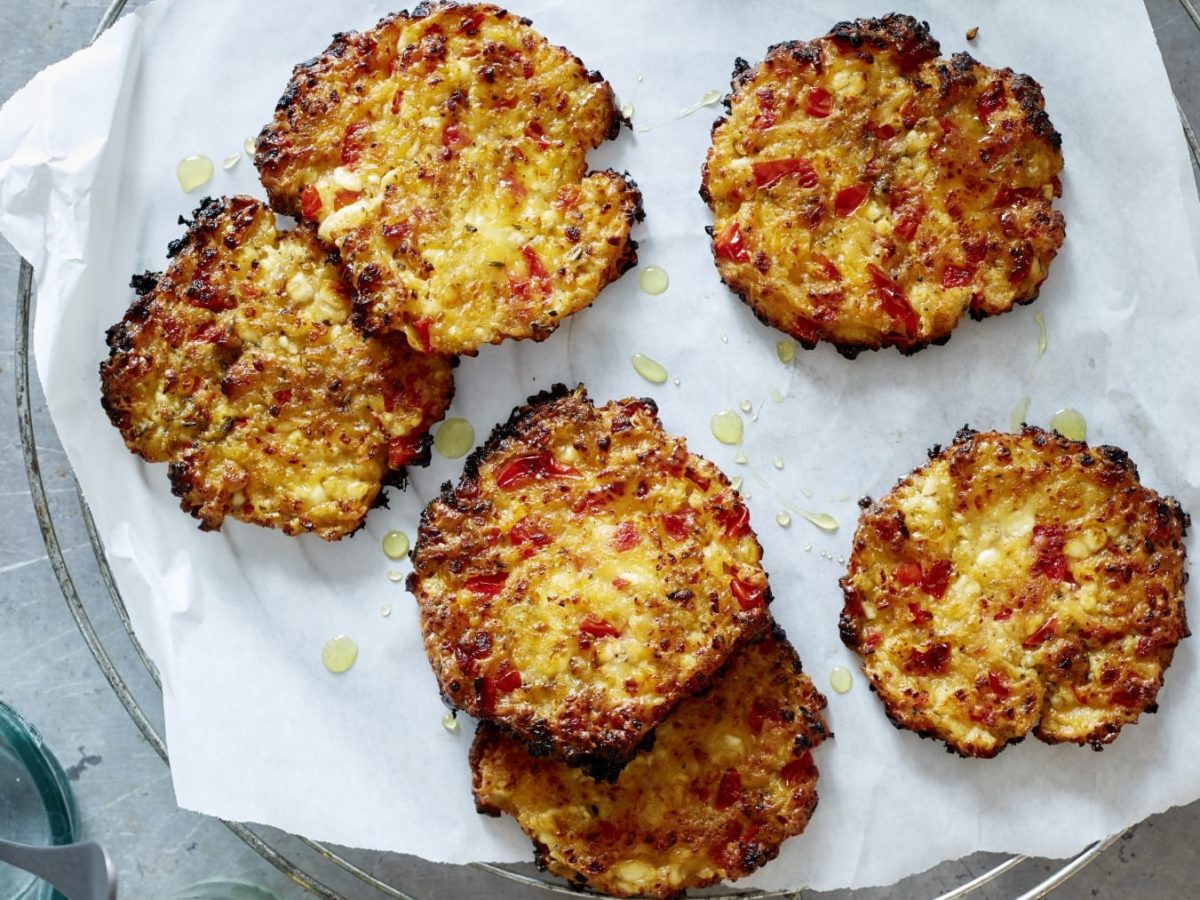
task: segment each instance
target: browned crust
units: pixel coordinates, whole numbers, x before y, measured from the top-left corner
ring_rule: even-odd
[[[610,783],[596,782],[556,761],[530,755],[520,742],[488,722],[480,725],[469,753],[477,811],[486,815],[513,814],[532,841],[537,865],[569,880],[615,896],[681,897],[688,890],[744,877],[777,856],[782,841],[803,831],[817,806],[817,770],[809,753],[830,736],[821,714],[827,702],[802,671],[800,661],[777,626],[772,633],[744,647],[705,693],[685,701],[660,729],[657,744]],[[722,794],[721,781],[736,772],[737,796]]]
[[[596,409],[581,386],[573,391],[560,384],[535,396],[512,413],[467,460],[457,486],[445,482],[439,497],[423,510],[408,585],[420,603],[427,650],[446,703],[499,724],[531,744],[536,752],[587,767],[598,777],[611,777],[636,753],[652,745],[654,727],[684,698],[704,689],[735,649],[767,625],[771,592],[759,565],[762,550],[748,526],[734,539],[712,536],[736,560],[753,558],[753,564],[737,563],[737,577],[753,578],[760,589],[761,606],[731,605],[728,593],[712,593],[711,577],[687,562],[688,578],[701,578],[694,591],[677,585],[671,567],[695,559],[693,544],[701,532],[689,532],[669,554],[659,546],[657,494],[633,496],[627,489],[624,440],[648,448],[644,461],[660,478],[697,479],[707,506],[694,528],[711,528],[707,515],[728,515],[744,509],[728,481],[712,464],[687,452],[680,440],[663,435],[654,400],[631,398]],[[645,540],[631,556],[659,553],[664,567],[632,596],[608,597],[604,583],[586,587],[563,615],[592,615],[606,603],[614,616],[642,616],[663,646],[653,657],[669,661],[651,667],[663,681],[628,688],[631,699],[614,706],[607,693],[588,694],[588,681],[575,673],[559,676],[563,684],[579,684],[579,692],[546,704],[518,699],[507,709],[489,710],[488,676],[471,678],[456,648],[462,646],[459,617],[470,615],[471,593],[448,585],[493,573],[518,586],[530,615],[540,615],[554,605],[528,607],[540,587],[586,557],[597,570],[612,561],[608,542],[584,541],[585,527],[608,528],[611,522],[635,523]],[[510,501],[495,482],[506,461],[548,444],[565,432],[567,421],[580,456],[578,477],[548,493]],[[548,564],[540,555],[523,570],[523,555],[507,546],[513,508],[538,509],[547,517],[541,527],[554,537],[545,552],[563,555]],[[503,644],[520,653],[522,635],[497,633],[504,615],[490,598],[488,649]],[[555,646],[556,656],[600,652],[587,640],[580,650]],[[476,549],[473,532],[486,529],[498,535]],[[680,471],[671,477],[659,470],[665,458]],[[592,452],[609,461],[604,469],[593,469]],[[490,656],[486,661],[490,672],[508,663]],[[561,622],[538,623],[559,636]],[[675,634],[685,624],[701,631]],[[503,607],[511,610],[514,600],[505,595]],[[673,681],[677,665],[686,676]]]
[[[876,55],[885,55],[897,61],[900,69],[924,91],[932,87],[937,96],[946,102],[971,91],[986,77],[1003,84],[1021,111],[1026,132],[1057,155],[1061,155],[1061,137],[1046,114],[1041,86],[1032,78],[1007,69],[991,70],[964,52],[955,53],[949,60],[937,58],[941,48],[929,32],[928,24],[905,15],[892,14],[878,19],[862,19],[837,23],[825,37],[810,41],[787,41],[772,45],[762,63],[753,67],[744,59],[736,59],[730,91],[724,102],[727,114],[713,122],[714,135],[727,124],[735,101],[743,100],[759,72],[775,60],[786,58],[821,73],[825,66],[822,48],[828,42],[840,47],[840,52],[873,64]],[[878,341],[845,340],[819,323],[808,322],[794,328],[765,312],[754,299],[758,288],[744,284],[745,275],[722,265],[713,226],[705,228],[713,240],[711,248],[722,281],[765,324],[787,332],[807,350],[822,342],[831,343],[840,354],[853,360],[861,351],[895,347],[902,355],[911,355],[932,344],[943,345],[951,338],[951,327],[917,338],[884,335]],[[1042,261],[1047,268],[1066,232],[1063,215],[1044,202],[1030,218],[1042,233],[1058,236]],[[1015,295],[1004,308],[991,308],[974,300],[964,311],[975,321],[1001,314],[1018,305],[1027,305],[1039,297],[1041,280]],[[711,153],[702,168],[701,198],[715,209],[713,196],[709,188]],[[1027,256],[1033,252],[1028,241],[1021,252]],[[1028,261],[1014,259],[1014,266]]]
[[[276,232],[273,212],[251,197],[206,198],[167,250],[171,262],[165,272],[136,275],[130,283],[137,294],[123,318],[107,331],[108,358],[100,365],[102,406],[131,451],[151,462],[167,462],[172,491],[204,530],[218,530],[227,516],[297,534],[310,531],[334,541],[361,528],[370,507],[383,503],[381,487],[404,484],[405,466],[428,464],[430,454],[429,426],[441,416],[453,395],[452,361],[413,353],[404,341],[365,339],[351,328],[351,293],[338,274],[337,257],[320,246],[307,225],[292,232]],[[307,348],[303,363],[276,343],[289,334]],[[289,294],[290,277],[303,278],[308,299],[295,300]],[[329,304],[310,314],[306,304]],[[284,440],[295,429],[299,444]]]
[[[990,758],[1031,731],[1041,742],[1087,744],[1097,751],[1116,739],[1123,726],[1157,710],[1156,697],[1179,640],[1189,635],[1182,592],[1187,581],[1185,536],[1191,520],[1176,500],[1141,486],[1137,467],[1122,448],[1106,445],[1092,446],[1029,425],[1013,436],[962,428],[948,447],[932,446],[928,462],[900,480],[880,502],[865,496],[847,575],[839,581],[845,598],[838,624],[843,643],[863,657],[863,668],[893,725],[945,743],[948,750],[967,757]],[[1127,529],[1129,546],[1118,549],[1104,567],[1110,589],[1121,597],[1115,608],[1136,610],[1143,589],[1148,600],[1143,617],[1125,620],[1129,631],[1114,634],[1100,615],[1050,631],[1044,643],[1051,650],[1035,677],[1043,680],[1046,706],[1039,711],[1028,695],[1016,718],[1025,728],[998,725],[995,743],[954,737],[921,707],[917,694],[895,695],[877,663],[880,631],[886,641],[890,626],[864,616],[864,603],[880,607],[904,603],[898,566],[884,590],[876,578],[859,578],[863,565],[882,566],[871,548],[888,547],[888,559],[909,560],[911,547],[920,547],[899,504],[903,493],[928,479],[934,467],[946,462],[955,480],[968,479],[983,462],[987,444],[1000,442],[999,457],[1025,443],[1044,455],[1046,473],[1072,467],[1082,479],[1106,492]],[[1087,730],[1072,731],[1056,724],[1053,731],[1045,726],[1052,692],[1066,681],[1077,704],[1109,713]],[[1037,607],[1043,625],[1066,614],[1066,600],[1051,599],[1050,607]],[[1026,575],[1028,587],[1011,595],[1020,603],[1037,603],[1034,587],[1040,577],[1036,570]],[[1123,634],[1132,634],[1138,643],[1136,655],[1111,649]],[[991,585],[993,607],[1010,602],[1008,590],[998,581]],[[1019,692],[1013,687],[1013,697],[992,695],[989,701],[1007,715]],[[941,664],[953,679],[956,642],[947,635],[949,661]],[[1013,640],[1014,658],[1042,646]],[[943,636],[940,632],[914,646],[923,653]],[[941,673],[925,671],[929,698]],[[1102,660],[1098,681],[1093,682],[1087,661]],[[1156,676],[1148,681],[1142,669],[1124,669],[1125,665],[1149,667]],[[1025,476],[1031,485],[1039,484],[1042,475],[1032,470]],[[928,603],[928,597],[917,602],[936,611],[943,598]],[[970,718],[977,727],[992,729],[991,722]],[[965,696],[960,714],[967,717],[969,704]],[[964,534],[951,525],[951,541]],[[970,701],[997,689],[991,684]],[[1007,606],[991,617],[1014,614]],[[1063,504],[1083,502],[1064,496]],[[943,722],[948,715],[938,708],[937,715]],[[1076,517],[1087,513],[1071,506]],[[898,669],[907,671],[914,657]]]
[[[602,289],[637,264],[637,242],[631,238],[632,225],[645,217],[642,196],[635,181],[626,172],[583,170],[572,174],[559,185],[553,207],[563,221],[542,226],[529,239],[540,239],[549,290],[528,312],[528,298],[511,282],[523,264],[500,260],[481,261],[455,250],[434,267],[417,247],[427,238],[394,237],[387,230],[406,228],[419,219],[393,219],[409,206],[388,201],[368,217],[367,225],[322,236],[339,247],[357,292],[358,320],[368,334],[402,331],[415,348],[440,353],[474,355],[482,343],[497,343],[506,338],[544,340],[560,325],[563,318],[590,306]],[[365,120],[349,104],[370,110],[372,85],[383,78],[382,65],[405,67],[411,46],[395,53],[384,39],[400,28],[426,20],[456,16],[462,20],[456,31],[470,37],[480,34],[479,20],[491,18],[528,28],[532,23],[491,4],[428,3],[384,18],[370,31],[337,34],[323,54],[296,66],[271,121],[259,134],[255,161],[273,208],[298,218],[305,216],[300,193],[315,188],[308,176],[338,165],[314,141],[313,122],[326,122],[325,129]],[[541,167],[518,176],[499,175],[501,162],[465,166],[459,175],[477,186],[465,189],[449,181],[459,154],[421,135],[415,139],[421,148],[421,184],[446,211],[458,208],[457,192],[475,190],[504,194],[513,180],[550,181],[570,165],[543,159]],[[626,121],[602,76],[564,48],[545,44],[576,67],[570,78],[602,88],[603,104],[589,103],[577,135],[594,144],[615,138]],[[518,146],[520,135],[506,133],[505,114],[498,106],[490,110],[490,132],[479,135],[498,153],[528,163]],[[431,226],[430,246],[458,241],[462,221],[414,226],[414,233]],[[474,107],[462,91],[457,91],[434,112],[451,116]],[[360,79],[352,90],[328,89],[345,79],[351,61]],[[511,279],[507,287],[496,282],[494,268],[504,262]],[[587,250],[582,260],[562,247],[559,231],[565,231],[572,250]],[[428,283],[441,302],[431,305],[420,298]],[[439,47],[431,46],[429,53],[446,57],[449,34]],[[585,186],[578,209],[559,208],[559,202],[576,202]],[[493,309],[490,323],[478,319],[489,303]],[[424,159],[431,147],[443,153],[437,158]],[[543,100],[536,90],[531,101],[536,108]],[[436,282],[445,268],[445,284]],[[369,147],[386,146],[386,139]]]

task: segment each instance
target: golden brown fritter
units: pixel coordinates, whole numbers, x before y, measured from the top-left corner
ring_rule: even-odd
[[[980,319],[1035,300],[1065,233],[1063,216],[1051,207],[1060,192],[1061,142],[1044,111],[1040,86],[1029,77],[984,66],[963,52],[944,60],[926,25],[907,16],[891,15],[884,18],[840,23],[821,39],[775,45],[756,68],[738,60],[726,117],[715,124],[700,191],[714,212],[713,251],[721,277],[763,321],[790,334],[810,349],[823,339],[851,358],[862,350],[892,345],[909,354],[931,343],[943,343],[964,313]]]
[[[616,135],[621,122],[610,85],[564,49],[550,44],[525,21],[493,6],[437,4],[387,18],[369,32],[338,35],[322,56],[298,66],[269,126],[258,137],[256,162],[273,206],[281,212],[318,223],[320,237],[338,249],[356,285],[370,331],[403,330],[413,348],[473,355],[480,346],[507,338],[545,339],[565,317],[589,305],[602,288],[637,262],[630,226],[641,214],[641,197],[632,181],[611,171],[586,174],[586,152]]]
[[[218,529],[226,516],[296,534],[310,531],[333,541],[359,528],[383,486],[407,464],[429,462],[428,428],[443,415],[454,390],[449,359],[413,352],[402,338],[366,339],[352,326],[352,292],[309,228],[277,232],[274,212],[250,197],[203,201],[184,237],[171,245],[167,272],[136,277],[132,283],[139,294],[122,321],[108,331],[109,358],[101,365],[103,406],[133,452],[152,462],[168,462],[172,489],[205,530]]]
[[[537,863],[558,875],[616,896],[673,897],[685,890],[745,876],[776,856],[783,840],[804,830],[817,804],[817,770],[810,751],[827,736],[821,713],[826,701],[801,671],[800,661],[781,633],[745,646],[707,694],[686,700],[658,729],[654,747],[631,762],[613,783],[600,782],[555,760],[531,756],[526,746],[494,726],[480,725],[471,753],[474,795],[480,812],[513,815],[535,843]]]
[[[712,463],[689,453],[684,439],[663,432],[653,400],[625,399],[595,409],[582,386],[570,391],[559,385],[516,410],[469,459],[457,489],[448,484],[423,513],[408,586],[419,602],[426,649],[446,701],[470,714],[501,723],[545,753],[573,762],[612,769],[625,763],[654,728],[685,697],[700,691],[740,645],[767,626],[770,595],[758,541],[749,526],[749,512],[726,478]]]
[[[935,446],[930,462],[903,480],[882,500],[864,509],[846,574],[841,629],[844,642],[863,656],[863,668],[895,724],[941,740],[963,755],[991,757],[1032,730],[1044,742],[1088,743],[1099,750],[1144,711],[1152,711],[1176,644],[1188,634],[1184,606],[1186,517],[1176,501],[1141,486],[1136,468],[1123,451],[1107,446],[1092,447],[1028,426],[1018,435],[962,431],[945,452]]]

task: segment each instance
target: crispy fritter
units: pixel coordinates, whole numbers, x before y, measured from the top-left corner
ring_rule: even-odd
[[[1135,466],[1123,451],[1109,446],[1092,447],[1028,426],[1018,435],[962,431],[945,452],[935,446],[929,463],[902,480],[884,499],[864,509],[845,578],[842,639],[863,657],[863,668],[895,724],[941,740],[964,756],[991,757],[1032,730],[1043,742],[1088,743],[1099,750],[1144,711],[1151,711],[1177,643],[1188,634],[1184,605],[1186,517],[1175,500],[1141,486]]]
[[[165,273],[137,276],[132,282],[139,295],[122,320],[108,331],[109,358],[101,364],[102,404],[131,451],[151,462],[168,462],[172,489],[205,530],[218,529],[226,516],[296,534],[310,531],[333,541],[359,528],[385,482],[397,479],[403,466],[429,462],[428,428],[445,413],[453,391],[450,360],[413,352],[402,338],[366,339],[352,326],[352,293],[309,227],[278,233],[274,212],[250,197],[203,201],[184,237],[170,245],[171,262]]]
[[[713,251],[721,277],[764,322],[788,333],[810,349],[823,339],[851,358],[862,350],[892,345],[909,354],[931,343],[944,343],[964,312],[981,319],[1035,299],[1065,234],[1064,217],[1052,208],[1052,199],[1061,194],[1061,140],[1045,113],[1040,86],[1029,77],[984,66],[963,52],[943,60],[926,24],[904,15],[839,23],[822,39],[775,45],[754,69],[739,59],[726,118],[717,121],[703,174],[702,194],[714,212]]]
[[[471,753],[474,796],[480,812],[512,814],[535,843],[538,864],[559,875],[616,896],[672,897],[688,889],[743,877],[776,856],[783,840],[803,831],[817,803],[817,770],[810,751],[827,736],[821,713],[827,702],[801,670],[800,660],[781,633],[745,646],[707,694],[686,700],[658,730],[654,747],[631,762],[613,783],[600,782],[555,760],[532,757],[523,743],[486,724],[480,726]]]
[[[689,453],[684,439],[663,432],[653,400],[625,399],[595,409],[582,386],[570,391],[559,385],[516,410],[469,459],[457,489],[448,484],[423,513],[408,586],[418,600],[427,653],[447,703],[476,716],[503,724],[545,754],[610,770],[627,762],[658,723],[684,698],[699,691],[740,646],[767,626],[770,595],[758,541],[749,526],[749,512],[726,478],[711,462]]]
[[[641,198],[634,182],[611,171],[586,174],[586,153],[617,134],[621,121],[610,85],[562,48],[551,45],[524,20],[493,6],[437,4],[389,17],[368,32],[338,35],[322,56],[298,66],[269,126],[258,137],[256,162],[272,205],[280,212],[319,223],[320,238],[338,248],[356,285],[370,331],[402,330],[413,347],[443,353],[474,354],[480,346],[507,338],[545,339],[565,317],[589,305],[602,288],[637,263],[630,225],[641,216]]]

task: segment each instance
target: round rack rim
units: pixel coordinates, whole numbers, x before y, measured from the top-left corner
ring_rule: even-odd
[[[63,554],[43,482],[35,442],[31,399],[30,338],[32,332],[33,268],[22,258],[18,275],[14,356],[18,425],[31,499],[50,563],[69,610],[99,668],[136,728],[169,768],[167,744],[148,717],[98,635]],[[135,634],[87,503],[76,481],[76,491],[84,524],[105,589],[125,632],[157,690],[161,691],[160,675]],[[346,899],[300,866],[262,834],[244,824],[220,819],[234,834],[295,883],[323,900]],[[371,874],[321,842],[293,834],[295,840],[321,858],[381,894],[395,900],[415,900],[409,894]],[[1090,845],[1017,899],[1037,900],[1051,893],[1106,851],[1121,835],[1117,833]],[[575,896],[603,896],[559,881],[548,881],[490,863],[471,863],[473,868],[551,894]],[[935,900],[961,900],[1028,860],[1027,856],[1015,855],[950,891],[939,895]],[[707,894],[704,900],[770,900],[792,896],[798,888],[775,891],[736,889],[719,895]],[[128,0],[112,0],[100,18],[89,44],[115,23],[128,4]],[[1182,128],[1195,163],[1200,167],[1200,141],[1176,99]],[[1200,32],[1200,15],[1191,0],[1178,0],[1188,18]]]

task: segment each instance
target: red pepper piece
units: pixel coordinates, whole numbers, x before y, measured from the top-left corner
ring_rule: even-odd
[[[508,461],[496,477],[497,486],[503,489],[510,490],[524,486],[542,478],[563,477],[576,476],[577,472],[573,468],[559,464],[549,452],[542,451],[517,456]]]
[[[839,217],[848,217],[863,204],[870,192],[871,188],[871,182],[863,182],[843,189],[837,192],[834,201],[834,212]]]
[[[742,786],[740,776],[735,769],[727,769],[723,774],[718,785],[714,800],[714,806],[719,810],[727,809],[739,801],[742,796]]]
[[[407,436],[391,438],[388,443],[388,463],[390,468],[395,469],[401,468],[419,456],[424,444],[424,436]]]
[[[736,538],[748,532],[749,528],[749,512],[746,506],[739,504],[731,508],[720,511],[716,517],[718,524],[723,526],[725,538]]]
[[[1057,617],[1052,615],[1036,630],[1023,640],[1022,646],[1029,649],[1039,646],[1051,638],[1057,633],[1058,625]]]
[[[334,196],[334,209],[339,210],[356,201],[361,197],[362,193],[343,189],[338,189]]]
[[[756,735],[761,734],[763,727],[767,721],[781,721],[782,711],[778,702],[768,698],[759,698],[754,701],[748,716],[748,723],[751,729]]]
[[[1114,703],[1127,708],[1135,708],[1143,704],[1149,697],[1151,693],[1151,687],[1144,682],[1130,679],[1124,682],[1115,689],[1110,696]]]
[[[913,586],[921,583],[923,576],[923,571],[919,564],[911,562],[906,562],[897,566],[893,572],[893,576],[900,585],[907,586]]]
[[[801,783],[812,779],[816,774],[816,769],[810,751],[806,751],[802,756],[787,763],[781,771],[781,776],[788,785],[794,787]]]
[[[737,263],[749,261],[749,254],[742,237],[738,223],[734,221],[714,239],[714,251],[717,259],[725,259]]]
[[[468,579],[463,585],[467,590],[478,595],[493,597],[498,595],[506,582],[508,575],[507,571],[492,574],[476,576]]]
[[[520,672],[509,665],[507,661],[501,663],[496,672],[494,678],[494,684],[496,689],[502,693],[509,693],[515,690],[521,686],[522,680]]]
[[[813,253],[812,258],[818,265],[821,269],[823,275],[828,279],[832,281],[842,281],[842,276],[836,265],[824,255]]]
[[[929,566],[922,579],[922,587],[928,594],[940,600],[947,590],[952,572],[952,563],[948,560],[937,560]]]
[[[444,125],[442,132],[441,141],[443,147],[453,150],[458,150],[464,148],[472,143],[470,136],[465,132],[459,123],[449,122]]]
[[[552,538],[528,523],[528,519],[522,519],[509,530],[508,536],[513,545],[520,546],[528,544],[537,547],[547,546],[552,542]]]
[[[1004,85],[999,79],[991,83],[979,96],[977,100],[977,111],[980,122],[986,127],[990,116],[1003,106],[1005,97]]]
[[[413,322],[413,327],[416,332],[421,348],[425,352],[431,352],[432,349],[430,341],[430,327],[433,321],[428,317],[421,317]]]
[[[808,93],[806,99],[806,111],[809,116],[819,118],[825,118],[831,114],[833,102],[833,95],[827,90],[819,86],[811,89]]]
[[[626,552],[630,550],[641,542],[641,536],[634,522],[628,521],[621,523],[614,531],[612,542],[615,549],[619,552]]]
[[[942,287],[948,289],[969,285],[972,281],[974,277],[974,271],[969,268],[963,267],[953,264],[947,264],[943,270],[941,281]]]
[[[1033,573],[1042,575],[1049,579],[1062,581],[1071,584],[1075,583],[1064,552],[1066,529],[1062,526],[1051,526],[1035,525],[1032,532],[1031,545],[1036,555],[1032,569]]]
[[[926,212],[925,206],[919,204],[906,206],[895,222],[893,231],[896,236],[903,240],[908,241],[912,240]]]
[[[897,131],[893,125],[884,123],[883,125],[874,125],[870,126],[870,130],[879,141],[885,141],[890,140],[896,136]]]
[[[581,621],[579,627],[580,631],[593,637],[599,638],[608,636],[617,637],[621,635],[622,631],[605,620],[592,614],[587,614]]]
[[[369,126],[368,121],[359,121],[350,125],[345,131],[341,147],[341,162],[343,166],[354,167],[360,160],[364,149],[363,134]]]
[[[764,606],[764,593],[763,589],[751,585],[735,577],[730,582],[731,592],[743,610],[750,610]]]
[[[885,312],[899,323],[906,337],[912,338],[917,335],[919,328],[919,320],[910,302],[896,283],[874,264],[869,264],[868,269]]]
[[[801,158],[789,158],[784,159],[753,163],[752,170],[756,186],[761,188],[772,186],[787,177],[795,175],[799,184],[806,188],[813,188],[818,185],[819,179],[816,170],[808,160]]]
[[[313,185],[308,185],[302,189],[300,194],[301,212],[303,217],[310,220],[314,220],[322,205],[321,197],[317,188]]]
[[[932,613],[924,609],[918,604],[914,602],[909,602],[908,607],[914,624],[921,624],[925,622],[932,621],[933,617]]]
[[[1010,695],[1011,691],[1007,682],[1002,675],[994,671],[989,671],[988,676],[988,685],[990,692],[999,699],[1005,699]]]
[[[940,642],[932,644],[926,651],[915,649],[910,652],[908,663],[912,670],[919,674],[942,674],[947,671],[950,657],[950,646],[945,643]]]
[[[1006,621],[1012,618],[1013,612],[1012,608],[1008,607],[1004,607],[993,616],[994,621]]]
[[[671,513],[663,516],[661,521],[665,532],[672,540],[681,541],[687,537],[689,521],[689,516],[685,513]]]
[[[535,142],[539,148],[545,149],[551,147],[551,142],[546,136],[543,128],[539,121],[535,119],[528,124],[524,131],[525,136],[529,138]]]

